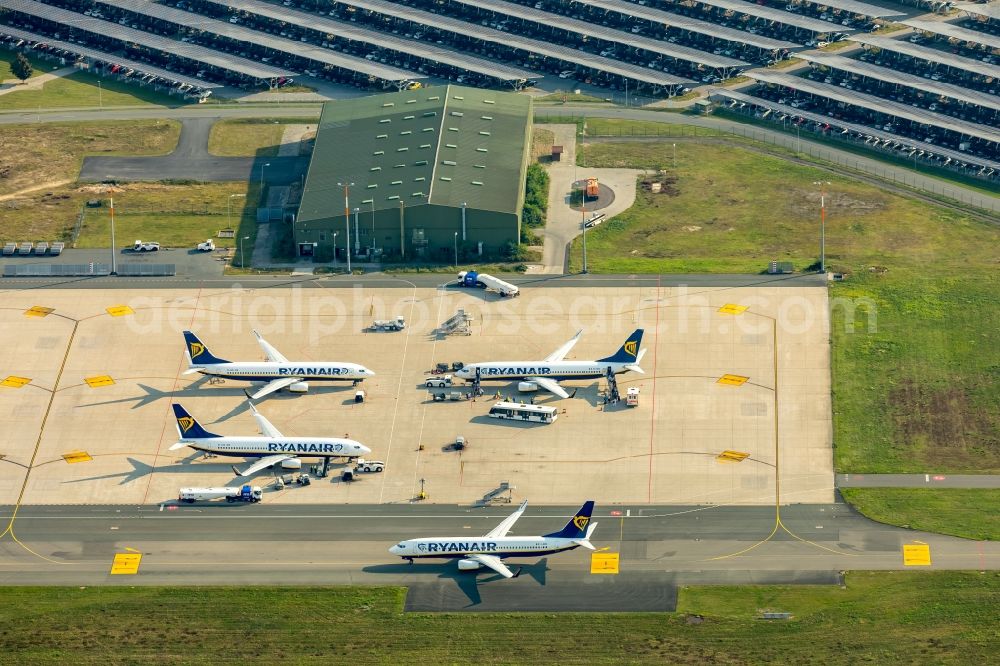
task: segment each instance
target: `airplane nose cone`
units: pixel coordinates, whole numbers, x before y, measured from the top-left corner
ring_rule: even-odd
[[[366,455],[371,453],[371,449],[368,447],[364,445],[358,444],[356,447],[360,453]]]
[[[391,554],[398,554],[398,553],[400,549],[398,545],[394,545],[387,550]]]
[[[365,368],[365,374],[369,376],[375,376],[376,374],[371,370],[367,368]]]

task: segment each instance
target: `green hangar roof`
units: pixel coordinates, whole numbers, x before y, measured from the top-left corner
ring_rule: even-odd
[[[465,203],[472,208],[518,215],[531,117],[531,98],[525,95],[454,86],[440,86],[326,103],[322,112],[298,216],[303,221],[323,219],[343,214],[344,192],[336,183],[355,183],[350,192],[350,206],[366,209],[373,203],[376,210],[430,204],[458,207]]]

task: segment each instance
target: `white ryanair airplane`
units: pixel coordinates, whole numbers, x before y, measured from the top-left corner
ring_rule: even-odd
[[[237,476],[249,476],[263,469],[280,464],[283,468],[294,469],[302,468],[299,457],[322,458],[355,458],[371,453],[370,449],[356,441],[344,438],[292,437],[283,436],[272,424],[251,405],[251,409],[263,436],[224,436],[206,431],[181,405],[174,403],[173,408],[180,440],[168,449],[172,451],[187,447],[218,455],[259,459],[241,472],[234,465],[233,470]]]
[[[558,379],[589,379],[605,377],[609,367],[614,374],[633,371],[644,374],[639,364],[647,350],[639,349],[644,329],[636,329],[614,355],[591,361],[567,361],[563,360],[579,339],[582,330],[558,349],[541,361],[500,361],[468,364],[453,374],[465,380],[474,380],[478,374],[480,380],[501,380],[522,379],[533,383],[562,398],[568,398],[570,394],[558,384]]]
[[[267,362],[233,362],[216,357],[192,331],[183,331],[189,365],[184,374],[200,373],[206,375],[252,382],[267,382],[264,386],[251,395],[251,399],[259,399],[276,391],[287,388],[290,392],[301,393],[308,391],[308,381],[350,381],[357,382],[375,376],[374,372],[359,364],[339,362],[290,361],[254,330],[253,333],[267,357]]]
[[[590,523],[595,501],[587,501],[560,531],[540,536],[510,537],[506,536],[514,524],[526,509],[528,501],[524,501],[517,510],[486,535],[477,538],[468,536],[456,537],[420,538],[403,541],[389,548],[389,552],[413,563],[415,558],[442,558],[457,559],[459,570],[477,570],[485,566],[495,571],[505,578],[518,577],[520,570],[513,572],[503,563],[503,559],[514,557],[536,557],[570,550],[580,547],[596,550],[589,540],[598,523]]]

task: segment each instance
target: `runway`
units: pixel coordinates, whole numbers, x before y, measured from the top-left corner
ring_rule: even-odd
[[[458,572],[454,562],[419,562],[410,566],[386,552],[398,540],[420,536],[483,535],[514,507],[471,508],[462,506],[408,504],[328,506],[229,505],[225,503],[175,506],[22,506],[12,522],[13,507],[0,507],[0,524],[12,526],[0,538],[0,585],[398,585],[410,587],[406,607],[412,610],[631,611],[671,610],[679,584],[836,583],[844,569],[904,569],[902,547],[907,544],[928,544],[933,562],[925,569],[1000,570],[1000,544],[965,540],[882,525],[865,519],[845,504],[784,506],[778,516],[774,507],[642,506],[598,507],[593,519],[599,523],[593,541],[597,548],[621,554],[620,575],[590,574],[590,552],[578,550],[539,559],[511,560],[524,571],[518,579],[504,580],[491,572]],[[576,507],[530,507],[511,534],[530,535],[556,530]],[[109,575],[113,556],[130,550],[143,555],[138,575]]]

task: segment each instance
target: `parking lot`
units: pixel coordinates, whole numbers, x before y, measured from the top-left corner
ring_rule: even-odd
[[[89,291],[7,292],[0,316],[0,380],[18,376],[0,388],[0,425],[7,434],[0,453],[0,504],[157,503],[173,501],[180,487],[231,485],[241,458],[202,459],[194,450],[167,451],[177,439],[170,404],[178,401],[211,431],[226,435],[257,434],[239,381],[214,384],[197,375],[187,375],[180,330],[193,329],[216,355],[232,360],[259,360],[263,355],[249,331],[255,327],[290,360],[346,360],[364,364],[378,374],[363,384],[369,399],[358,405],[351,384],[311,385],[308,394],[279,394],[260,401],[258,408],[284,435],[347,435],[368,445],[387,466],[382,474],[362,474],[354,483],[341,482],[336,464],[329,478],[273,491],[269,471],[252,481],[265,487],[265,503],[396,503],[413,501],[423,487],[430,502],[473,503],[505,481],[516,488],[512,496],[543,504],[566,503],[585,496],[604,503],[773,504],[776,474],[781,481],[780,502],[828,502],[833,500],[827,303],[823,288],[535,288],[510,301],[477,290],[356,288],[351,290]],[[640,406],[603,405],[604,379],[563,382],[576,396],[563,401],[541,391],[534,401],[558,407],[558,419],[551,425],[503,423],[486,416],[495,392],[515,398],[517,382],[482,385],[487,395],[476,400],[433,402],[422,381],[436,362],[543,359],[582,327],[584,335],[567,358],[585,360],[610,355],[638,327],[645,328],[643,374],[620,375],[620,389],[640,387]],[[433,330],[462,307],[472,315],[472,335],[442,338]],[[407,317],[407,329],[392,333],[364,332],[372,318]],[[470,445],[459,453],[448,446],[460,434]]]

